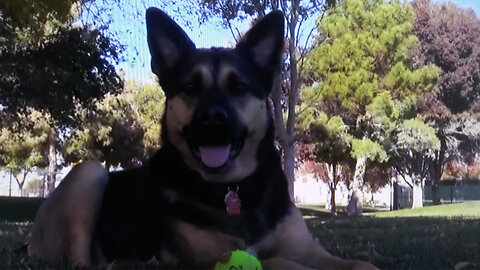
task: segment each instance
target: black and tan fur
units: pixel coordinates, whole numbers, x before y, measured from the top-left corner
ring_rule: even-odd
[[[162,147],[143,167],[109,174],[98,164],[86,163],[75,167],[52,195],[41,207],[36,218],[29,249],[30,255],[47,260],[71,259],[83,265],[99,264],[114,261],[146,261],[154,258],[163,265],[179,265],[198,268],[212,268],[216,262],[234,249],[245,249],[259,257],[265,269],[375,269],[369,263],[345,260],[332,256],[311,237],[299,211],[289,199],[287,182],[281,167],[280,158],[274,146],[274,131],[268,99],[273,79],[281,64],[284,32],[283,16],[279,11],[269,14],[246,34],[233,49],[218,48],[197,49],[181,28],[160,10],[152,8],[147,11],[148,42],[152,58],[152,70],[157,76],[166,96],[166,107],[162,125]],[[198,147],[204,145],[230,145],[229,158],[219,167],[208,167],[199,155]],[[227,215],[224,201],[227,191],[236,188],[242,203],[240,216]]]

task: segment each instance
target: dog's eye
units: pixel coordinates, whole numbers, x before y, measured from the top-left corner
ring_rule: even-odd
[[[237,83],[232,86],[231,91],[233,95],[241,95],[247,93],[249,88],[248,87],[246,84],[241,83]]]
[[[197,88],[194,84],[189,83],[184,85],[181,88],[181,92],[185,94],[186,95],[190,96],[194,96],[198,95],[199,92]]]

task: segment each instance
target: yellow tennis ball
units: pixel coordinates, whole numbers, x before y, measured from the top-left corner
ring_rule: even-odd
[[[228,261],[224,263],[222,262],[217,262],[215,266],[214,270],[263,270],[260,261],[254,256],[245,251],[239,250],[235,250],[237,251],[233,251]]]

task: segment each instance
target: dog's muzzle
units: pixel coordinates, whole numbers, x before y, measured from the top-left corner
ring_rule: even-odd
[[[247,133],[238,121],[233,111],[221,106],[211,106],[197,113],[191,124],[186,128],[185,132],[190,150],[195,158],[201,163],[205,170],[211,173],[219,173],[229,169],[233,160],[239,155],[243,148]]]

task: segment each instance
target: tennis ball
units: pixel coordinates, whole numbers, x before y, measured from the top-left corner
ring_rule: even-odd
[[[235,250],[237,251],[233,251],[228,261],[226,262],[217,262],[215,266],[214,270],[263,270],[260,261],[254,256],[245,251],[239,250]]]

